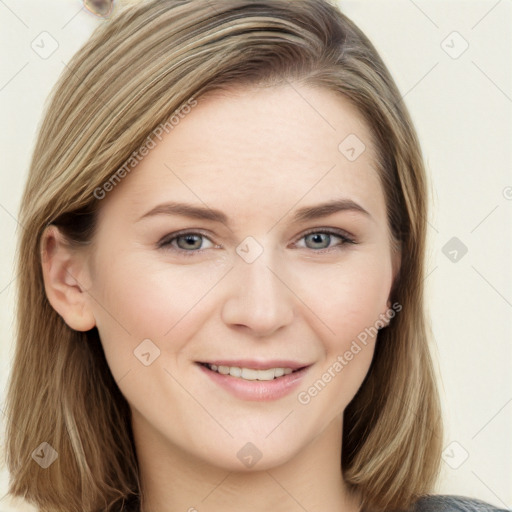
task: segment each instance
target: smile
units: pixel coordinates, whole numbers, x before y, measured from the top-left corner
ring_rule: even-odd
[[[247,401],[271,401],[280,399],[290,394],[299,387],[312,365],[308,364],[304,365],[291,361],[273,361],[261,362],[245,360],[237,361],[216,361],[211,363],[201,362],[196,363],[198,367],[209,380],[236,398]]]
[[[251,381],[257,380],[260,381],[270,381],[300,370],[301,369],[294,370],[291,368],[272,368],[264,370],[260,370],[249,368],[243,368],[234,366],[214,365],[216,364],[202,363],[208,368],[213,371],[223,375],[228,375],[233,377]]]

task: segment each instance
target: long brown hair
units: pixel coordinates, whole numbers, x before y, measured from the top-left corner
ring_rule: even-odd
[[[283,84],[295,82],[339,92],[362,113],[375,139],[377,157],[392,236],[401,250],[401,264],[391,299],[403,309],[379,335],[371,367],[359,391],[345,410],[341,466],[345,480],[363,495],[366,510],[406,509],[418,496],[430,492],[439,472],[442,434],[439,400],[429,346],[423,299],[423,289],[427,204],[424,164],[414,127],[395,83],[369,39],[328,0],[226,0],[211,2],[203,0],[146,0],[121,10],[96,30],[82,49],[74,56],[55,87],[39,133],[21,206],[20,222],[23,226],[18,247],[17,343],[7,401],[7,463],[12,476],[10,493],[23,497],[44,511],[120,511],[141,494],[128,405],[118,388],[106,363],[97,330],[78,332],[69,328],[46,300],[39,247],[42,232],[51,222],[61,228],[72,244],[87,244],[94,232],[96,214],[101,203],[97,193],[158,125],[166,122],[179,107],[209,91],[245,84]],[[43,441],[59,452],[56,462],[43,470],[30,456]]]

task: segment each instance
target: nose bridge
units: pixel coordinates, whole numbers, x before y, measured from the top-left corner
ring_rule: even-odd
[[[293,315],[293,295],[282,281],[286,281],[286,277],[280,275],[278,256],[270,246],[265,247],[254,239],[249,237],[237,246],[237,255],[235,255],[234,268],[230,278],[230,286],[223,310],[223,319],[227,324],[236,325],[244,325],[258,335],[269,334],[292,321]]]

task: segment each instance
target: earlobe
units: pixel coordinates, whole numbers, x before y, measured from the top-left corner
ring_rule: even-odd
[[[66,239],[56,226],[50,225],[44,231],[41,238],[40,247],[42,270],[46,294],[50,303],[57,313],[61,316],[68,326],[77,331],[87,331],[93,328],[96,324],[94,316],[90,306],[90,297],[87,291],[88,279],[85,258],[78,250],[70,246]]]

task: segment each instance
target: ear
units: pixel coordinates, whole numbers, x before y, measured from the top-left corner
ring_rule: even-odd
[[[87,331],[93,328],[96,324],[90,304],[90,297],[86,288],[89,284],[85,255],[77,249],[72,247],[56,226],[50,225],[44,231],[41,238],[40,247],[44,284],[47,297],[50,303],[57,313],[61,316],[68,326],[77,331]]]

